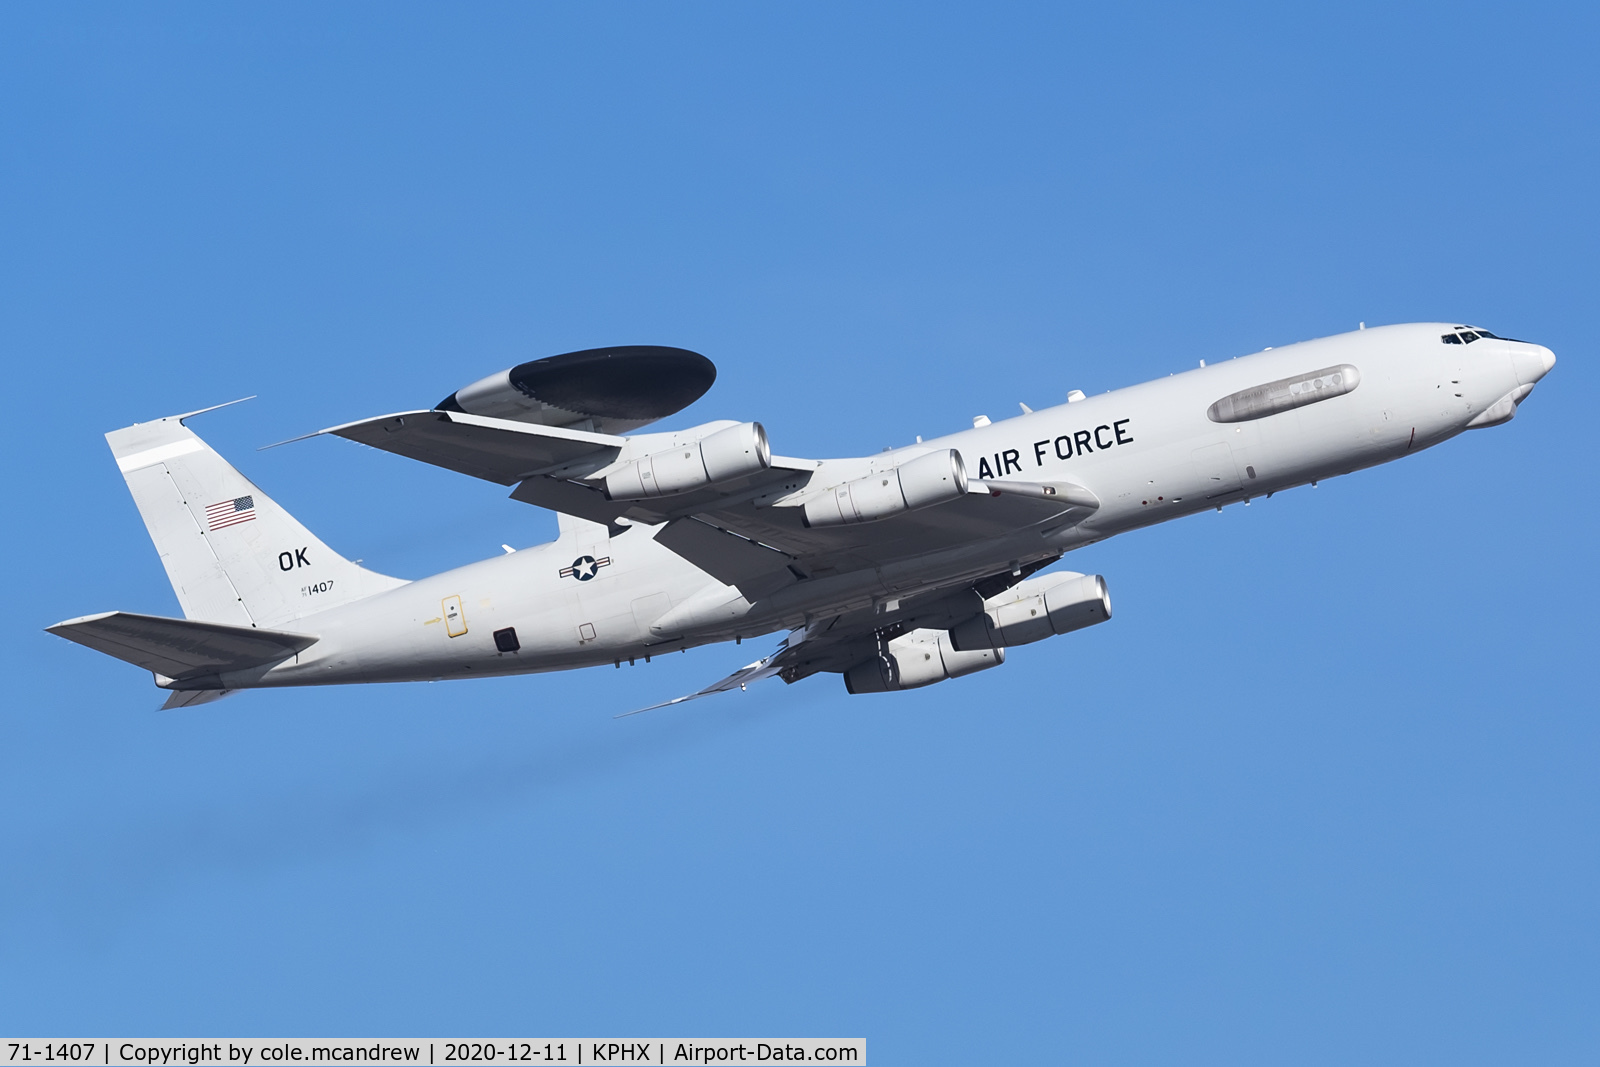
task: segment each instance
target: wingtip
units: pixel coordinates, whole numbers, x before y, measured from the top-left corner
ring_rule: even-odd
[[[60,636],[63,630],[67,630],[77,625],[101,620],[119,614],[115,611],[106,611],[61,621],[44,628],[45,631]]]
[[[326,429],[303,434],[280,441],[257,447],[257,451],[262,451],[305,440],[328,433]]]
[[[708,694],[700,693],[685,695],[647,707],[613,715],[614,719],[629,717],[685,702]]]

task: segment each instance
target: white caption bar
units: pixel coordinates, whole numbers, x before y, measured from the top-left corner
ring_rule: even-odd
[[[203,1067],[279,1067],[283,1065],[417,1065],[421,1067],[481,1067],[485,1065],[588,1065],[827,1064],[864,1065],[865,1039],[592,1039],[238,1039],[216,1040],[140,1039],[0,1039],[0,1065],[25,1064],[41,1067]]]

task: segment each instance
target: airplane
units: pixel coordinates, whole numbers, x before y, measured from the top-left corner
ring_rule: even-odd
[[[909,690],[1002,665],[1007,649],[1107,622],[1112,607],[1104,576],[1043,570],[1073,550],[1115,535],[1400,459],[1473,429],[1504,425],[1556,362],[1549,348],[1456,323],[1379,326],[1249,354],[1092,397],[1074,389],[1061,405],[997,421],[979,415],[968,430],[867,456],[818,460],[775,455],[760,422],[722,420],[668,432],[633,432],[683,409],[710,390],[717,368],[704,355],[671,346],[625,346],[568,353],[521,364],[463,387],[433,407],[365,419],[318,431],[511,488],[510,498],[557,513],[558,539],[414,581],[379,574],[334,552],[187,428],[196,411],[111,431],[106,437],[177,595],[183,619],[115,611],[62,621],[48,631],[151,671],[170,708],[202,704],[240,689],[475,678],[624,664],[703,645],[785,632],[775,651],[705,688],[653,708],[724,692],[776,675],[789,684],[818,673],[840,674],[851,695]]]

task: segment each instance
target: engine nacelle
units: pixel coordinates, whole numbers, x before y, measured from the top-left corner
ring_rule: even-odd
[[[605,491],[612,500],[635,500],[682,493],[767,469],[771,463],[771,451],[765,431],[760,423],[750,422],[721,429],[697,441],[648,455],[632,461],[605,476]]]
[[[888,471],[848,481],[805,503],[803,509],[804,522],[810,528],[875,521],[899,513],[958,499],[968,493],[968,478],[959,451],[945,450],[925,454]]]
[[[988,648],[978,651],[957,651],[944,631],[923,629],[910,632],[889,641],[884,655],[871,658],[844,672],[846,690],[852,694],[888,692],[917,688],[996,666],[1004,662],[1004,649]]]
[[[1106,621],[1111,617],[1111,603],[1103,577],[1064,572],[1026,580],[985,602],[985,611],[953,627],[949,632],[952,647],[963,652],[974,652],[1030,643],[1077,630]]]

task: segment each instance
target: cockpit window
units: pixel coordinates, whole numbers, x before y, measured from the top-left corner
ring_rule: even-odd
[[[1501,339],[1489,331],[1478,328],[1460,328],[1458,332],[1441,335],[1441,342],[1448,344],[1469,344],[1481,338]]]
[[[1441,336],[1441,342],[1447,344],[1454,344],[1471,343],[1479,338],[1507,341],[1514,343],[1527,343],[1516,339],[1503,337],[1481,328],[1474,328],[1460,327],[1457,333],[1449,333]]]

